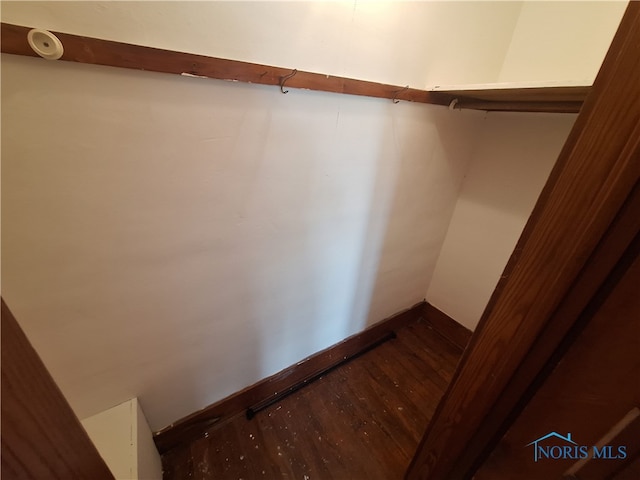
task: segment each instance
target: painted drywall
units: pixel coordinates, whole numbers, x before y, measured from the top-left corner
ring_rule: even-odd
[[[464,181],[427,295],[428,301],[468,328],[474,330],[497,283],[574,122],[577,115],[550,114],[490,113],[483,123],[481,137]]]
[[[591,85],[598,71],[619,24],[628,1],[543,1],[524,1],[499,77],[499,82],[559,82],[567,84]]]
[[[482,112],[451,112],[445,107],[295,90],[283,96],[277,88],[2,55],[2,217],[3,295],[80,419],[138,395],[153,430],[220,399],[423,299],[452,213]]]
[[[2,210],[3,294],[80,418],[92,415],[137,395],[141,398],[153,430],[224,397],[422,299],[430,282],[483,114],[449,111],[445,108],[294,90],[285,96],[270,88],[2,55]],[[497,82],[521,9],[520,2],[369,2],[318,3],[162,2],[4,2],[2,21],[128,42],[401,84]]]
[[[162,468],[160,456],[154,446],[152,434],[138,400],[134,398],[114,407],[82,420],[82,424],[107,465],[117,480],[162,480]]]
[[[523,229],[575,118],[571,115],[493,114],[488,115],[477,151],[473,155],[439,259],[427,293],[427,300],[470,329],[475,328]],[[498,81],[521,87],[527,85],[588,85],[593,82],[626,7],[627,2],[523,2]]]
[[[82,420],[82,424],[102,457],[116,479],[128,480],[137,479],[137,455],[135,449],[135,427],[131,424],[135,414],[135,407],[130,400],[121,404]]]
[[[133,401],[136,403],[136,445],[138,478],[140,480],[162,480],[163,476],[163,472],[161,458],[153,440],[153,433],[150,428],[139,401],[136,397]]]
[[[365,2],[354,0],[318,2],[227,2],[223,1],[191,2],[182,1],[166,2],[3,2],[1,17],[6,22],[125,42],[330,74],[421,88],[426,84],[480,83],[496,81],[520,10],[520,2],[421,2],[409,1]]]

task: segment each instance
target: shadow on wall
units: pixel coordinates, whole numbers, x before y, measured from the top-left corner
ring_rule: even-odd
[[[260,357],[258,379],[269,375],[362,329],[369,309],[372,285],[379,261],[379,250],[386,227],[391,199],[395,191],[395,170],[400,163],[393,160],[394,151],[384,151],[383,143],[388,120],[383,114],[389,106],[362,98],[359,102],[347,101],[332,95],[293,91],[287,96],[275,96],[266,110],[257,111],[257,129],[265,132],[265,140],[251,158],[251,166],[243,183],[244,197],[240,201],[243,217],[253,229],[262,232],[249,254],[251,260],[247,278],[247,307],[255,310],[246,312],[252,328],[258,332]],[[387,170],[385,182],[376,184],[380,168]],[[370,226],[371,217],[376,218],[375,229]],[[240,135],[247,139],[249,131]]]
[[[368,318],[379,320],[422,299],[426,284],[424,265],[418,266],[412,250],[385,249],[397,257],[383,260],[396,272],[393,279],[405,293],[401,298],[388,297],[371,313],[373,284],[386,285],[376,280],[391,214],[406,226],[414,225],[421,208],[412,207],[393,210],[400,176],[405,190],[420,189],[424,184],[424,153],[416,149],[408,162],[400,153],[400,143],[411,142],[426,118],[418,106],[308,92],[293,91],[286,97],[267,87],[225,86],[215,97],[183,96],[152,103],[163,118],[176,108],[203,115],[213,111],[211,120],[200,127],[187,123],[192,139],[190,151],[201,148],[209,153],[196,157],[177,156],[169,161],[183,163],[185,180],[174,177],[181,185],[172,203],[182,219],[190,218],[180,242],[202,240],[201,250],[175,252],[178,269],[186,266],[183,285],[172,290],[172,304],[189,305],[190,315],[183,313],[184,329],[172,335],[176,352],[162,382],[156,383],[154,392],[142,394],[146,406],[158,396],[176,402],[172,409],[182,409],[185,402],[203,406],[278,371],[364,328]],[[395,120],[389,114],[392,109],[406,112],[400,119],[413,124],[414,131],[399,140]],[[195,187],[203,196],[184,203],[177,197]],[[407,229],[395,232],[396,244],[415,238]],[[180,385],[181,395],[166,396],[166,384]],[[414,172],[401,172],[412,165]]]
[[[423,298],[466,164],[465,153],[476,114],[462,114],[438,107],[296,90],[282,96],[276,88],[62,63],[43,63],[36,58],[3,58],[2,156],[3,160],[3,294],[76,412],[82,419],[138,395],[151,427],[155,430],[268,376]]]
[[[575,119],[575,115],[557,114],[490,113],[482,128],[480,140],[462,186],[451,222],[427,295],[427,300],[473,331],[480,318],[543,188]]]
[[[362,277],[361,283],[372,282],[373,287],[369,296],[371,303],[366,323],[371,324],[398,311],[402,305],[409,306],[423,298],[430,281],[452,216],[458,193],[477,139],[477,127],[484,114],[479,112],[451,112],[445,108],[434,107],[422,108],[416,105],[405,104],[406,110],[392,110],[393,134],[397,155],[396,188],[385,207],[388,212],[388,222],[379,241],[379,268],[373,275]],[[379,182],[384,182],[386,177],[383,173],[379,178]],[[396,305],[395,311],[389,310],[389,305]]]
[[[260,210],[250,215],[269,222],[270,234],[259,247],[261,252],[272,252],[256,261],[257,269],[251,273],[252,304],[260,307],[254,312],[262,349],[261,378],[271,374],[421,300],[428,284],[451,215],[470,149],[470,142],[454,138],[462,131],[463,117],[443,109],[368,99],[344,98],[304,92],[304,99],[280,98],[272,111],[269,139],[253,179],[247,183],[249,203]]]

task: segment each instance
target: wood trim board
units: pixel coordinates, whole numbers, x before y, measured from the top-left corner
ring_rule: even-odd
[[[590,258],[588,263],[582,271],[579,278],[538,337],[525,358],[510,381],[465,448],[464,454],[456,463],[452,476],[464,477],[467,471],[475,471],[489,455],[512,423],[517,417],[587,324],[595,310],[592,299],[606,289],[607,285],[615,284],[617,278],[609,279],[625,257],[627,262],[632,258],[627,255],[635,239],[635,248],[637,252],[640,227],[640,182],[635,188],[612,225]],[[505,420],[505,412],[510,413]]]
[[[473,472],[452,473],[457,463],[465,459],[466,448],[483,421],[493,410],[521,364],[527,360],[534,344],[568,296],[575,283],[589,266],[590,259],[629,199],[640,177],[640,56],[640,2],[630,2],[604,62],[546,185],[477,328],[448,389],[423,437],[406,475],[407,480],[427,479],[432,480],[468,478]],[[485,431],[483,441],[490,442],[503,422],[507,421],[510,410],[500,412],[492,428]],[[542,370],[550,358],[543,354],[536,362],[536,369]],[[558,344],[564,337],[560,331],[544,340]],[[565,319],[567,327],[579,320],[577,315]],[[609,239],[615,246],[624,243]]]
[[[303,383],[322,372],[358,355],[364,350],[370,348],[396,330],[423,317],[425,302],[421,302],[408,309],[373,325],[369,328],[307,358],[222,400],[184,418],[155,433],[154,438],[156,446],[161,454],[180,444],[191,440],[202,434],[208,429],[238,415],[244,414],[248,409],[277,398],[279,393],[287,390],[302,382]]]
[[[279,86],[286,80],[286,87],[389,99],[395,102],[400,100],[445,106],[451,105],[458,109],[465,108],[483,110],[577,113],[590,87],[570,87],[504,88],[484,90],[430,91],[396,85],[385,84],[288,68],[253,63],[148,47],[52,31],[64,45],[64,53],[60,60],[74,62],[232,81]],[[4,53],[34,57],[38,56],[28,44],[27,37],[30,27],[1,23],[0,49]]]
[[[438,333],[461,350],[464,350],[468,344],[472,336],[472,331],[468,329],[443,312],[427,302],[424,306],[424,318],[433,328]]]
[[[173,74],[203,77],[214,79],[278,86],[284,78],[290,76],[285,82],[287,87],[400,100],[448,105],[447,98],[437,92],[432,92],[416,89],[298,70],[291,76],[295,69],[253,63],[148,47],[57,32],[52,32],[60,39],[64,46],[64,54],[60,60]],[[28,27],[1,23],[1,49],[3,53],[37,57],[27,42]]]
[[[33,348],[2,298],[1,303],[1,367],[2,393],[1,476],[8,479],[54,479],[65,480],[77,478],[101,480],[114,478],[43,363]]]

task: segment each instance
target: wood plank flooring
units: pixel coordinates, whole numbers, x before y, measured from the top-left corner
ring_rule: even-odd
[[[306,480],[347,479],[386,480],[401,479],[429,420],[446,388],[462,351],[439,335],[421,319],[395,332],[397,337],[329,373],[317,381],[262,411],[251,420],[238,416],[221,425],[215,425],[202,437],[190,443],[177,447],[163,455],[164,480],[203,479],[289,479]]]

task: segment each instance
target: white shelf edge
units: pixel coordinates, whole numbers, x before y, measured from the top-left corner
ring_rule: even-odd
[[[427,85],[425,89],[428,91],[446,91],[469,90],[485,90],[508,89],[533,88],[564,87],[590,87],[591,83],[587,81],[542,81],[540,82],[507,82],[493,83],[473,84],[451,85]]]

